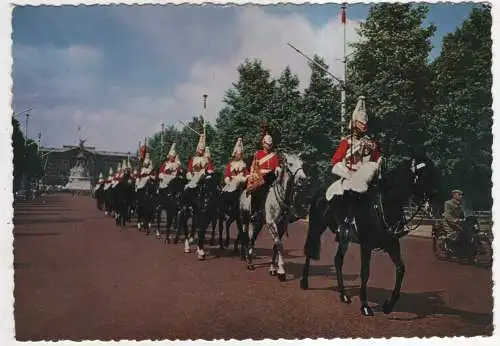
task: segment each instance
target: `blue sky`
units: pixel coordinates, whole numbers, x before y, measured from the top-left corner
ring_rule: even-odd
[[[325,57],[333,72],[340,75],[342,67],[336,59],[342,56],[342,29],[339,18],[339,5],[321,5],[222,6],[218,5],[110,6],[17,7],[13,13],[13,78],[14,110],[19,111],[34,106],[29,126],[29,136],[42,132],[42,145],[55,146],[76,143],[79,135],[77,131],[78,126],[82,127],[81,137],[88,137],[88,143],[102,149],[126,151],[135,149],[139,140],[159,129],[161,123],[178,125],[180,120],[188,120],[201,112],[201,94],[209,93],[207,117],[213,123],[221,106],[222,97],[237,76],[236,68],[246,57],[260,58],[273,74],[278,74],[287,64],[306,84],[309,73],[306,61],[285,45],[289,40],[310,55],[317,53]],[[438,26],[433,42],[433,55],[438,55],[442,38],[446,33],[454,31],[468,16],[474,4],[449,4],[430,4],[428,20]],[[354,29],[368,15],[369,5],[348,5],[347,41],[356,40]]]

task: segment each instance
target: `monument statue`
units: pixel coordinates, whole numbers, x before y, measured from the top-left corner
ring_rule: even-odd
[[[79,152],[75,158],[76,160],[75,166],[70,169],[70,175],[69,180],[65,187],[66,190],[75,191],[91,191],[92,189],[91,179],[88,175],[87,167],[86,163],[87,159],[84,153],[84,145],[87,139],[79,139]]]

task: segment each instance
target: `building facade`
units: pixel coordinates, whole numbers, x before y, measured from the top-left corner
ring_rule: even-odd
[[[45,174],[42,180],[44,185],[60,185],[64,186],[68,183],[71,169],[76,163],[76,157],[80,152],[80,146],[65,145],[61,148],[40,147],[40,155]],[[84,146],[82,151],[86,161],[85,168],[87,169],[89,176],[92,180],[92,184],[96,184],[100,172],[106,177],[108,174],[110,166],[116,171],[118,163],[122,163],[125,160],[129,159],[132,167],[136,167],[137,163],[137,158],[130,153],[116,152],[96,150],[95,147],[88,146]]]

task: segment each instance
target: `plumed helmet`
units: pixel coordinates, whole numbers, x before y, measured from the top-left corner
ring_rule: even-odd
[[[349,128],[353,128],[351,127],[356,124],[356,121],[361,123],[366,126],[368,121],[368,117],[367,115],[365,101],[365,97],[361,95],[358,99],[357,103],[352,115],[351,119],[349,123]]]
[[[232,156],[235,156],[237,153],[241,155],[243,152],[243,147],[242,138],[238,138],[232,153]]]

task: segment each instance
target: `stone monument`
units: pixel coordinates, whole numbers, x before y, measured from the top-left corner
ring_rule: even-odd
[[[79,147],[79,152],[76,158],[76,163],[74,167],[70,171],[70,175],[69,180],[65,187],[65,190],[74,191],[92,191],[92,185],[90,177],[88,176],[88,172],[86,166],[86,159],[84,153],[84,144],[86,140],[80,140]]]

